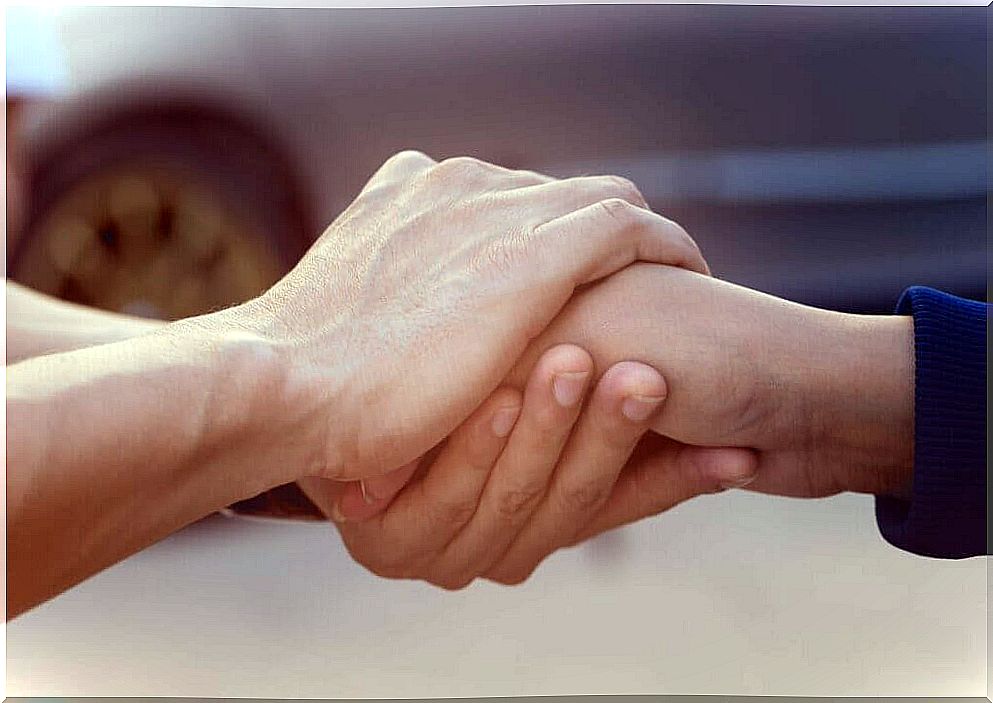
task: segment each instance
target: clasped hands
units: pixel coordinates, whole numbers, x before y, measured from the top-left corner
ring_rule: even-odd
[[[423,579],[447,589],[460,589],[480,576],[506,585],[522,582],[550,553],[617,526],[662,511],[694,495],[746,484],[753,479],[757,462],[752,452],[740,449],[707,449],[685,445],[646,431],[666,399],[666,382],[658,371],[637,361],[616,362],[596,381],[594,359],[579,346],[560,343],[544,353],[532,369],[523,392],[510,385],[499,388],[431,454],[386,475],[349,483],[307,477],[298,484],[337,525],[352,556],[380,577]]]
[[[620,178],[592,177],[559,180],[463,158],[437,163],[418,152],[405,152],[390,159],[287,277],[259,299],[193,322],[202,330],[237,329],[264,343],[264,378],[280,418],[261,433],[307,451],[286,452],[282,480],[294,480],[335,523],[353,557],[382,577],[423,579],[448,589],[462,588],[479,576],[506,584],[524,581],[548,554],[609,529],[665,510],[691,497],[745,485],[763,492],[810,498],[848,490],[897,493],[906,487],[912,460],[912,370],[899,350],[909,346],[911,330],[898,318],[850,316],[801,306],[711,278],[697,246],[680,226],[650,211],[635,186]]]
[[[913,322],[910,317],[849,315],[806,307],[712,278],[697,245],[679,225],[650,210],[634,184],[612,176],[557,179],[462,158],[437,162],[415,151],[390,158],[289,273],[261,296],[224,310],[161,324],[82,309],[8,286],[8,299],[21,300],[15,336],[25,357],[6,366],[8,435],[8,616],[23,612],[205,515],[280,485],[296,481],[337,524],[351,554],[376,573],[460,588],[480,576],[507,584],[522,581],[549,553],[613,527],[663,511],[690,497],[732,486],[788,496],[817,497],[844,491],[905,495],[912,483],[914,422]]]

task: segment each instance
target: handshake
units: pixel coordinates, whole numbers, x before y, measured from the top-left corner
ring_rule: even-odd
[[[650,210],[635,185],[614,176],[556,179],[460,157],[437,163],[415,151],[390,158],[290,273],[263,295],[238,306],[166,325],[67,306],[8,286],[8,340],[18,347],[43,337],[37,354],[22,353],[7,365],[8,469],[8,614],[20,613],[202,516],[276,486],[296,482],[337,525],[353,557],[376,573],[461,588],[481,576],[504,584],[522,582],[550,553],[617,526],[659,513],[691,497],[737,487],[794,497],[820,497],[848,490],[901,497],[910,490],[914,456],[914,331],[911,317],[849,315],[810,308],[714,279],[695,243],[679,225]]]
[[[281,400],[280,416],[297,418],[299,429],[281,432],[312,453],[284,465],[308,496],[336,523],[352,556],[377,574],[395,578],[418,578],[454,590],[482,577],[510,585],[526,579],[547,555],[611,528],[661,512],[691,497],[737,487],[790,496],[819,497],[847,490],[898,494],[910,488],[913,441],[912,325],[909,318],[854,316],[812,309],[713,279],[696,245],[679,225],[650,211],[635,185],[615,177],[555,179],[463,158],[436,163],[421,153],[404,152],[389,160],[292,273],[262,298],[209,320],[209,329],[247,328],[273,351],[264,376]]]

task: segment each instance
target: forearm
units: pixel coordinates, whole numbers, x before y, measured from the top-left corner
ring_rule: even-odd
[[[521,385],[540,353],[554,344],[573,342],[592,353],[598,373],[623,360],[637,360],[658,369],[667,380],[668,398],[652,428],[687,443],[715,443],[714,431],[719,429],[721,443],[735,444],[753,436],[745,430],[755,425],[770,422],[765,405],[755,402],[767,389],[782,391],[802,379],[788,377],[796,350],[805,346],[811,321],[806,314],[830,315],[732,284],[671,267],[637,264],[586,290],[571,300],[547,329],[533,341],[510,375],[510,385]],[[814,357],[806,365],[825,366],[817,349],[810,349]]]
[[[7,447],[8,617],[13,616],[212,511],[282,482],[284,463],[293,459],[259,449],[286,446],[267,435],[278,380],[269,373],[264,348],[242,339],[201,340],[168,331],[125,342],[37,358],[7,367]]]
[[[11,363],[42,355],[70,351],[100,344],[124,340],[159,329],[167,323],[107,312],[65,302],[32,290],[6,279],[7,330],[7,342],[6,363]]]
[[[911,318],[886,315],[835,314],[829,326],[815,329],[810,342],[824,346],[823,365],[817,366],[800,364],[800,375],[795,383],[805,402],[801,406],[807,419],[810,447],[821,447],[827,457],[837,457],[839,489],[864,493],[902,496],[909,491],[913,472],[914,446],[914,332]]]

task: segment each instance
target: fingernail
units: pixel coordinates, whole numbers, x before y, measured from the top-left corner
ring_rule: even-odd
[[[553,380],[553,393],[558,403],[563,407],[571,407],[577,404],[582,396],[590,372],[571,372],[557,374]]]
[[[755,480],[755,475],[751,475],[746,477],[725,481],[720,484],[723,489],[734,489],[746,486]]]
[[[336,501],[331,505],[329,517],[332,521],[339,524],[343,523],[347,521],[341,510],[340,505],[340,501]]]
[[[513,428],[519,413],[519,407],[514,406],[500,409],[494,415],[491,422],[491,427],[494,434],[498,437],[502,438],[507,436]]]
[[[367,504],[371,504],[379,500],[368,490],[366,485],[363,480],[360,480],[359,483],[360,490],[363,501]]]
[[[625,417],[634,422],[643,422],[653,413],[664,399],[662,396],[632,396],[624,400],[621,410]]]

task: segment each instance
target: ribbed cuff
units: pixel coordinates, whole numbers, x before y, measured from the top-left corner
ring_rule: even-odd
[[[966,300],[924,287],[913,287],[904,292],[897,307],[897,314],[912,314],[914,319],[915,373],[915,443],[913,489],[909,502],[882,496],[876,498],[876,521],[884,538],[896,547],[921,555],[944,558],[961,558],[987,554],[986,505],[986,329],[988,304]]]

